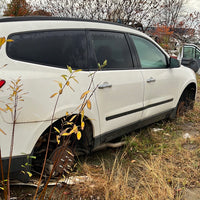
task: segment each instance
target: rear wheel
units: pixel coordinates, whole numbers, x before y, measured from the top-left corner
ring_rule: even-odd
[[[61,140],[59,145],[58,145],[56,137],[58,134],[56,131],[52,132],[49,146],[48,157],[45,168],[45,172],[49,175],[53,168],[53,172],[52,175],[54,176],[58,176],[58,175],[68,173],[73,170],[73,167],[75,163],[75,156],[86,154],[89,154],[93,146],[93,133],[92,126],[89,120],[85,118],[84,123],[85,121],[85,127],[83,131],[81,131],[82,135],[80,140],[77,140],[77,136],[73,133],[72,135],[68,136],[61,137]],[[37,157],[36,158],[33,162],[33,167],[36,171],[40,172],[41,171],[44,160],[48,138],[48,131],[47,129],[47,133],[42,135],[36,144],[34,150],[33,155]],[[56,127],[61,131],[67,128],[71,127],[65,123],[69,119],[62,119],[53,124],[53,127]],[[75,118],[74,120],[77,120],[75,124],[79,126],[79,122],[80,120]]]

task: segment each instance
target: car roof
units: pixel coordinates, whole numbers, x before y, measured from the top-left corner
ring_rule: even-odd
[[[30,21],[34,22],[34,23],[38,21],[45,22],[49,21],[54,22],[80,22],[86,23],[91,22],[92,24],[96,24],[96,28],[98,28],[98,23],[101,28],[104,23],[107,28],[109,27],[110,24],[110,28],[111,30],[113,26],[117,31],[116,27],[120,28],[117,30],[121,31],[128,32],[133,32],[139,35],[146,36],[148,36],[147,35],[140,31],[130,26],[123,24],[112,22],[104,20],[100,21],[99,20],[87,19],[73,18],[61,17],[43,16],[19,16],[15,17],[0,17],[0,25],[1,23],[18,22],[28,22]],[[88,26],[90,29],[89,25]]]
[[[0,17],[0,23],[3,22],[9,22],[26,21],[76,21],[89,22],[102,23],[115,25],[120,26],[131,28],[135,30],[138,30],[130,26],[126,26],[128,25],[113,22],[104,20],[100,21],[98,20],[88,19],[74,18],[60,17],[44,16],[23,16],[11,17],[3,16],[5,17]]]

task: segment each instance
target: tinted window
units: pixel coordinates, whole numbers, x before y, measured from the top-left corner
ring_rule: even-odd
[[[166,58],[164,54],[160,50],[158,47],[151,42],[146,39],[136,36],[132,35],[130,36],[135,45],[140,61],[142,69],[143,68],[166,68],[167,66]]]
[[[96,55],[96,61],[101,64],[106,60],[107,60],[107,65],[104,69],[108,70],[111,69],[133,69],[133,67],[131,55],[126,39],[124,34],[120,33],[102,32],[92,31],[91,30],[90,35],[92,41],[92,45]]]
[[[73,68],[82,68],[82,69],[86,68],[86,39],[84,31],[42,31],[38,32],[34,32],[14,34],[9,37],[15,41],[7,44],[7,52],[8,56],[14,59],[29,62],[36,63],[64,68],[69,65]]]

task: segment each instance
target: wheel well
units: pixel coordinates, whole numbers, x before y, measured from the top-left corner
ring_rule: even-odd
[[[186,97],[184,98],[189,98],[189,99],[194,101],[195,100],[196,90],[196,84],[194,83],[190,83],[184,90],[181,96],[181,98]]]
[[[195,99],[196,91],[196,84],[194,83],[190,83],[184,90],[181,95],[177,103],[176,107],[169,116],[170,119],[174,119],[178,116],[184,115],[183,114],[185,111],[193,108]]]
[[[80,127],[81,121],[81,117],[80,115],[76,115],[78,117],[75,117],[75,115],[70,115],[71,116],[66,116],[59,119],[52,124],[51,135],[49,147],[48,158],[54,150],[59,147],[65,142],[69,142],[69,146],[68,147],[71,145],[73,151],[77,154],[88,154],[92,150],[94,142],[93,133],[93,127],[91,121],[85,116],[83,120],[85,122],[85,126],[83,130],[81,132],[81,139],[77,141],[77,136],[73,133],[72,135],[68,136],[61,137],[61,144],[57,144],[56,136],[59,135],[55,130],[54,127],[61,131],[67,128],[65,126],[69,126],[69,132],[71,128],[72,129],[66,122],[70,120],[74,116],[74,119],[72,120],[76,125]],[[42,134],[37,141],[33,149],[32,154],[32,155],[36,156],[36,160],[32,164],[36,166],[35,168],[37,172],[41,166],[40,162],[43,162],[43,159],[46,152],[46,148],[49,134],[51,125],[42,133]]]
[[[64,129],[65,124],[64,123],[68,121],[74,116],[76,115],[74,114],[75,115],[71,115],[63,117],[54,122],[53,121],[52,127],[52,131],[54,132],[55,130],[53,128],[54,127],[58,128],[60,131],[63,127]],[[93,139],[93,126],[89,118],[85,116],[84,117],[83,121],[84,121],[86,125],[91,127],[92,133],[90,136],[92,136]],[[46,129],[42,134],[41,134],[36,143],[37,143],[40,138],[41,137],[48,133],[49,133],[51,125],[47,128]],[[77,125],[80,125],[81,121],[81,117],[82,116],[78,115],[78,118],[76,122]]]

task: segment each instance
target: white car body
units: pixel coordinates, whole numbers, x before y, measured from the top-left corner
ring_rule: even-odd
[[[137,63],[137,68],[121,70],[103,70],[96,73],[93,86],[93,90],[99,84],[109,83],[109,87],[101,89],[97,88],[91,99],[92,109],[85,109],[85,116],[89,119],[92,126],[94,143],[94,147],[106,142],[127,132],[168,116],[176,109],[180,98],[186,88],[192,87],[196,93],[196,78],[194,72],[188,68],[182,66],[174,68],[168,67],[161,69],[141,69]],[[15,132],[13,158],[20,158],[31,154],[39,138],[50,125],[50,121],[55,103],[55,98],[50,98],[51,95],[58,91],[58,85],[54,80],[61,81],[61,75],[68,73],[66,69],[59,68],[10,58],[7,53],[8,43],[0,48],[0,67],[7,63],[7,66],[0,70],[0,78],[6,80],[6,84],[1,88],[0,103],[1,108],[5,107],[5,102],[7,102],[10,93],[8,89],[11,81],[21,77],[24,92],[28,92],[24,97],[24,102],[19,102],[19,107],[22,107],[18,114]],[[61,20],[49,18],[2,18],[0,21],[0,37],[12,38],[12,34],[36,31],[61,30],[74,30],[114,32],[125,34],[132,34],[143,38],[151,43],[166,57],[166,62],[169,63],[170,58],[168,54],[160,47],[148,36],[138,31],[128,27],[114,24],[94,21],[74,20]],[[55,121],[64,117],[66,112],[70,113],[74,112],[81,103],[80,97],[87,89],[90,82],[89,75],[96,70],[89,70],[76,73],[76,78],[80,84],[72,81],[71,85],[76,92],[74,92],[68,88],[62,94],[55,112]],[[7,135],[0,133],[0,144],[2,159],[6,161],[9,158],[12,127],[12,120],[9,113],[0,112],[0,127]],[[132,62],[135,63],[139,56],[132,55]],[[131,42],[127,39],[129,46]]]

